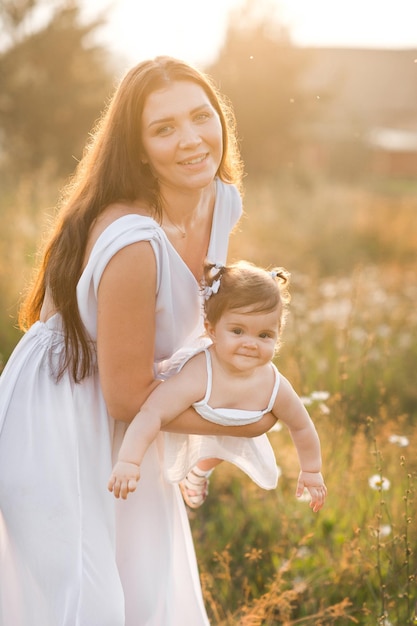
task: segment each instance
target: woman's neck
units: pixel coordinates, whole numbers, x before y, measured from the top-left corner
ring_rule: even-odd
[[[205,221],[212,213],[215,197],[215,188],[214,183],[207,187],[186,193],[175,190],[164,190],[162,196],[163,216],[162,225],[169,230],[175,229],[183,237],[185,237],[193,232],[196,226]]]
[[[198,281],[202,278],[204,262],[207,256],[212,227],[213,213],[215,202],[215,183],[195,194],[168,194],[163,199],[163,207],[162,227],[171,243]]]

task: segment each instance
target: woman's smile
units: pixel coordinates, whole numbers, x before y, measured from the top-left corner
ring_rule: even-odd
[[[190,158],[186,160],[178,162],[182,165],[197,165],[201,163],[207,159],[208,157],[208,153],[204,153],[204,154]]]

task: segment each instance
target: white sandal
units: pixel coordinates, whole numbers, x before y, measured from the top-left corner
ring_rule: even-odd
[[[186,476],[179,484],[184,501],[190,508],[195,509],[201,506],[207,498],[209,490],[209,478],[213,470],[212,469],[207,471],[201,470],[197,465],[194,468],[190,470]]]

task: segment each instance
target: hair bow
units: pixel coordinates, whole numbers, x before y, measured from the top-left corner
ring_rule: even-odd
[[[205,286],[203,293],[205,300],[209,299],[213,294],[217,294],[218,291],[220,286],[220,278],[214,280],[210,286]]]

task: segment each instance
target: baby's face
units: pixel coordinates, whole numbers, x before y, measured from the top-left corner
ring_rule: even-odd
[[[240,370],[246,370],[263,365],[272,360],[278,340],[280,317],[280,312],[278,308],[268,312],[259,312],[246,308],[227,310],[213,327],[207,322],[207,331],[216,347],[216,352],[223,361]]]

